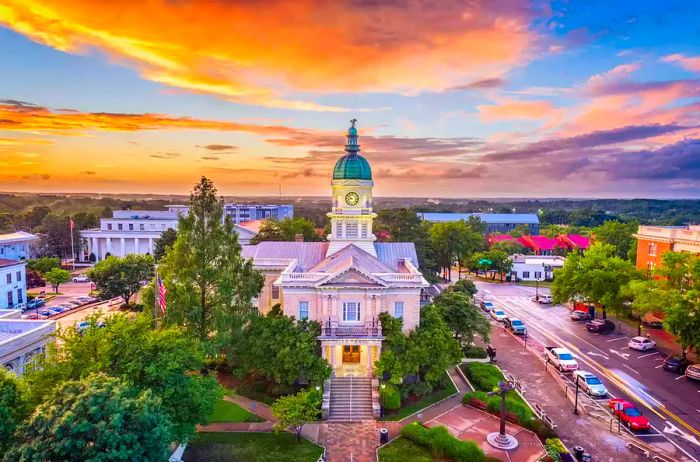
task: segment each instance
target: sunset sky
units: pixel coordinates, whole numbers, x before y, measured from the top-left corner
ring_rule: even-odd
[[[201,174],[213,178],[221,193],[240,195],[276,195],[280,184],[285,195],[327,195],[332,166],[342,152],[348,121],[357,117],[362,151],[373,167],[376,195],[442,197],[700,197],[700,2],[571,0],[567,2],[505,1],[346,1],[4,0],[0,5],[0,191],[187,193]]]

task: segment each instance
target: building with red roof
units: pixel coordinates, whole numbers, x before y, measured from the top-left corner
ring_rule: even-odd
[[[557,239],[548,238],[544,236],[536,236],[524,235],[516,240],[524,246],[531,249],[536,255],[551,255],[552,251],[557,248],[565,248],[565,246]]]
[[[590,244],[590,239],[585,236],[577,234],[569,234],[567,235],[561,235],[557,238],[560,242],[562,244],[571,251],[576,250],[583,251],[589,248]]]

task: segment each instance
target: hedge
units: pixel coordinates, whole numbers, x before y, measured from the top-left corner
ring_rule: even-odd
[[[401,430],[401,435],[421,446],[428,447],[434,455],[448,458],[456,462],[483,462],[485,457],[483,452],[474,441],[464,441],[457,438],[450,434],[446,427],[442,426],[433,427],[429,429],[416,422],[404,426]]]
[[[380,399],[382,406],[386,409],[391,410],[395,410],[401,408],[401,396],[399,391],[396,385],[389,383],[380,385]]]
[[[487,353],[483,348],[476,346],[466,346],[462,348],[464,358],[472,358],[483,359],[487,358]]]
[[[491,392],[498,386],[498,381],[505,381],[505,378],[498,368],[490,364],[473,362],[459,365],[468,377],[470,381],[478,390]]]

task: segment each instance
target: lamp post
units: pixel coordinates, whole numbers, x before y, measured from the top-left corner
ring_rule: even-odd
[[[578,415],[579,414],[578,409],[578,405],[579,387],[580,389],[579,382],[580,376],[576,375],[576,379],[575,384],[576,385],[575,392],[575,400],[573,413],[574,415]]]
[[[500,423],[499,432],[497,433],[490,433],[487,437],[487,442],[491,445],[502,450],[510,450],[515,449],[518,445],[517,439],[512,436],[505,433],[506,427],[506,396],[507,392],[516,388],[515,384],[511,381],[498,381],[498,390],[487,394],[491,396],[496,395],[501,395]]]

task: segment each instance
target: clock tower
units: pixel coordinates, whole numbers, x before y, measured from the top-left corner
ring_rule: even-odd
[[[376,238],[372,232],[372,226],[373,220],[376,216],[372,208],[372,191],[373,185],[371,169],[366,159],[359,154],[358,132],[355,126],[357,119],[352,119],[346,136],[345,155],[340,158],[335,165],[333,172],[332,187],[332,211],[327,214],[331,222],[331,233],[328,237],[329,244],[327,255],[331,255],[348,245],[353,244],[376,257],[376,251],[374,245]]]

